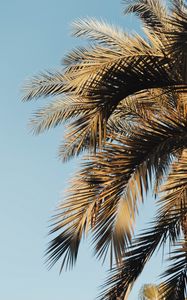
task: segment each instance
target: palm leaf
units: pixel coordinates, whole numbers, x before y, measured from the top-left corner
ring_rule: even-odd
[[[142,272],[144,267],[147,262],[151,257],[157,248],[158,249],[161,245],[165,244],[168,238],[174,243],[179,236],[180,232],[181,216],[183,217],[186,213],[187,209],[181,211],[181,209],[175,208],[172,212],[168,212],[166,220],[166,214],[160,214],[154,222],[152,226],[139,236],[132,242],[132,245],[126,253],[123,262],[119,268],[119,266],[113,269],[111,273],[103,287],[103,291],[101,294],[99,299],[104,300],[115,300],[124,298],[128,290],[129,285],[132,286],[138,277]]]
[[[145,0],[141,1],[137,0],[126,0],[122,1],[127,5],[127,7],[124,12],[126,13],[124,14],[130,13],[134,13],[144,22],[146,26],[150,27],[152,29],[157,29],[165,26],[167,14],[166,9],[161,2],[162,1],[156,0]]]
[[[124,31],[120,28],[113,25],[109,24],[102,20],[100,21],[94,18],[87,18],[83,19],[79,19],[72,23],[72,32],[73,36],[80,37],[85,37],[100,44],[108,46],[118,50],[121,52],[123,48],[125,50],[124,46],[130,39]]]
[[[61,72],[60,71],[58,72],[46,72],[34,77],[26,82],[22,90],[23,92],[23,101],[26,101],[31,100],[34,98],[36,99],[42,96],[58,95],[63,93],[65,90],[65,85],[66,79],[65,75]]]
[[[184,243],[180,243],[180,248],[177,249],[172,253],[170,255],[169,261],[173,262],[171,266],[170,266],[161,277],[168,278],[161,284],[160,289],[160,293],[165,300],[185,300],[187,295],[186,282],[187,284],[187,252],[186,241],[182,242]]]
[[[107,288],[101,296],[101,300],[112,300],[119,299],[116,297],[124,297],[129,285],[132,285],[141,273],[146,263],[150,258],[156,249],[163,244],[169,239],[171,245],[174,245],[181,233],[181,228],[183,220],[187,212],[187,199],[186,195],[187,185],[187,179],[185,179],[184,174],[186,174],[187,158],[184,152],[181,158],[173,164],[172,170],[162,190],[162,195],[159,201],[160,207],[152,227],[148,229],[133,241],[132,245],[125,255],[124,261],[120,269],[116,268],[111,276],[106,283]],[[111,287],[108,292],[109,285]],[[184,299],[180,297],[176,299]]]

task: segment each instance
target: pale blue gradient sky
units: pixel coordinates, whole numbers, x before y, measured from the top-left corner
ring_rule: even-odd
[[[21,96],[20,89],[25,79],[43,70],[59,67],[61,58],[71,49],[82,42],[76,40],[69,35],[70,23],[77,18],[87,16],[102,17],[113,23],[118,24],[124,27],[137,29],[137,24],[132,17],[126,18],[122,15],[122,6],[119,0],[97,0],[93,1],[83,0],[55,0],[51,1],[47,0],[0,0],[0,97],[1,101],[0,118],[1,151],[0,160],[1,169],[0,173],[1,179],[0,199],[1,203],[0,216],[0,237],[1,241],[0,254],[0,299],[7,300],[93,300],[98,293],[97,289],[105,277],[104,269],[108,266],[102,267],[100,262],[93,258],[88,243],[83,246],[75,269],[71,272],[63,273],[60,277],[58,273],[59,265],[49,272],[45,267],[43,256],[47,241],[48,220],[58,202],[63,196],[63,191],[67,186],[68,178],[76,169],[75,161],[63,166],[57,158],[57,149],[63,133],[62,127],[37,137],[29,133],[27,123],[34,109],[41,105],[41,101],[26,104],[20,103]],[[137,299],[138,288],[145,282],[151,282],[160,269],[160,260],[154,260],[150,268],[146,268],[145,277],[140,278],[129,300]],[[140,217],[140,224],[148,216],[152,215],[152,202],[149,200],[149,205],[142,213]]]

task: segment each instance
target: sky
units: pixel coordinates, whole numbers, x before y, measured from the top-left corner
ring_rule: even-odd
[[[62,165],[57,156],[58,146],[63,136],[63,127],[59,128],[38,136],[33,136],[28,126],[28,122],[33,112],[45,102],[43,99],[37,102],[25,103],[21,102],[21,89],[26,79],[44,70],[59,68],[62,57],[70,50],[77,45],[81,45],[82,41],[70,36],[70,25],[76,18],[89,17],[103,18],[111,23],[117,24],[126,29],[138,30],[138,22],[132,17],[124,17],[122,13],[122,5],[119,0],[97,0],[93,1],[83,0],[55,0],[51,1],[47,0],[0,0],[0,97],[1,101],[0,118],[0,138],[1,142],[0,169],[0,180],[1,184],[0,193],[0,237],[1,241],[0,254],[0,299],[8,300],[93,300],[98,294],[98,287],[103,283],[108,265],[103,265],[94,258],[89,242],[83,242],[76,266],[71,272],[64,272],[59,276],[59,265],[48,271],[44,262],[44,254],[48,240],[49,220],[59,201],[63,199],[64,191],[68,185],[68,181],[78,167],[75,161]],[[144,274],[138,281],[134,288],[129,300],[138,299],[138,291],[143,284],[154,280],[161,268],[161,262],[157,257],[145,270]],[[153,200],[149,196],[139,218],[138,224],[142,225],[153,213]]]

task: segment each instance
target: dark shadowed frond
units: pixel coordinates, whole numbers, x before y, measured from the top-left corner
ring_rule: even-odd
[[[161,208],[158,212],[157,216],[155,220],[149,228],[143,233],[133,240],[132,245],[126,253],[122,265],[113,269],[110,276],[103,287],[104,289],[103,293],[101,294],[100,299],[105,300],[114,300],[123,299],[125,296],[130,284],[132,286],[136,280],[143,270],[144,266],[151,257],[157,248],[166,243],[167,239],[169,239],[172,245],[175,243],[180,236],[181,230],[181,221],[187,212],[187,208],[183,209],[179,204],[179,200],[180,199],[176,198],[177,205],[171,209],[167,211],[167,212],[161,209],[165,207],[163,203]]]
[[[163,193],[159,201],[160,206],[153,226],[148,229],[133,241],[132,245],[129,250],[125,254],[124,263],[121,269],[116,268],[113,274],[106,283],[106,289],[101,298],[103,300],[117,300],[119,296],[124,298],[129,284],[132,285],[141,273],[147,261],[151,257],[155,250],[169,239],[171,245],[174,245],[181,234],[181,229],[182,223],[187,211],[187,180],[185,180],[184,174],[186,174],[187,163],[187,159],[183,151],[182,157],[172,165],[173,167],[167,181],[164,186],[162,193]],[[111,285],[111,289],[107,290]],[[181,298],[180,297],[175,299],[177,300]]]
[[[103,287],[103,291],[99,299],[104,300],[116,300],[124,298],[128,289],[129,285],[133,285],[136,280],[142,272],[144,267],[147,262],[151,257],[155,251],[157,249],[166,242],[168,236],[172,240],[176,241],[180,233],[181,211],[176,209],[174,210],[172,215],[168,215],[167,221],[164,215],[160,215],[154,224],[142,234],[133,241],[131,247],[125,254],[124,260],[120,267],[117,267],[113,269],[104,286]],[[184,216],[187,210],[185,210],[182,215]]]
[[[187,41],[186,43],[187,37],[187,7],[183,8],[179,6],[176,6],[175,10],[174,8],[174,12],[171,17],[170,15],[169,21],[171,28],[171,30],[166,33],[167,38],[169,42],[167,46],[166,45],[166,50],[169,56],[171,56],[172,60],[177,62],[175,64],[182,79],[185,84],[186,84],[187,80],[187,60],[186,51]]]
[[[118,182],[113,177],[119,175],[114,169],[117,164],[115,161],[107,162],[107,158],[111,160],[112,153],[105,153],[106,159],[100,159],[100,163],[98,162],[99,158],[97,156],[97,160],[93,157],[92,161],[88,161],[85,165],[81,173],[77,177],[71,189],[71,193],[66,202],[59,207],[60,212],[56,217],[57,222],[54,226],[54,231],[62,231],[52,242],[48,251],[52,254],[49,257],[53,264],[56,260],[56,253],[58,253],[58,258],[64,255],[62,267],[65,261],[69,265],[70,260],[71,262],[70,256],[74,257],[74,253],[77,253],[79,244],[77,244],[76,252],[71,249],[71,242],[72,236],[76,237],[80,240],[85,231],[93,230],[97,225],[100,230],[100,234],[96,239],[96,243],[100,238],[100,247],[102,246],[101,237],[105,235],[104,226],[109,233],[109,235],[106,242],[110,249],[110,245],[111,244],[112,254],[115,246],[116,256],[117,257],[121,256],[121,252],[125,245],[130,240],[133,221],[132,213],[128,212],[131,208],[131,212],[135,210],[126,200],[121,198],[126,181],[124,175],[124,182]],[[109,195],[106,188],[109,183],[110,187],[110,192],[113,188],[113,194]],[[64,231],[68,237],[69,245],[64,236]],[[125,212],[126,218],[122,218],[121,212]],[[118,168],[118,173],[122,168],[122,163]],[[112,224],[116,224],[116,229],[112,228]],[[113,167],[115,174],[110,174]],[[118,194],[114,194],[119,187]],[[80,231],[76,231],[75,228],[80,228]],[[114,238],[116,238],[116,245],[114,242]],[[123,243],[123,248],[119,246]],[[111,144],[110,150],[113,148]],[[105,170],[101,170],[103,166]],[[112,232],[114,236],[112,239]]]
[[[113,133],[126,136],[127,135],[129,136],[133,129],[145,119],[148,120],[150,116],[150,113],[156,113],[160,107],[153,99],[148,100],[139,95],[135,95],[134,97],[130,97],[121,102],[117,107],[114,113],[110,117],[106,126],[106,140],[112,140],[111,134]],[[93,148],[89,138],[90,132],[83,132],[79,130],[75,133],[74,128],[70,122],[67,126],[66,134],[63,142],[60,146],[59,152],[59,156],[64,162],[75,156],[79,155],[82,151],[86,151],[93,152]],[[86,103],[82,102],[82,112],[81,109],[81,105],[77,112],[82,113],[82,115],[86,115],[90,113],[91,109],[91,105],[86,108]],[[74,113],[74,121],[76,118],[76,113]],[[52,122],[49,123],[52,124]]]
[[[177,249],[174,252],[170,253],[170,256],[169,261],[172,262],[172,263],[164,273],[161,278],[166,278],[166,279],[160,286],[160,293],[164,300],[185,300],[187,296],[187,250],[186,241],[184,241],[179,244]]]

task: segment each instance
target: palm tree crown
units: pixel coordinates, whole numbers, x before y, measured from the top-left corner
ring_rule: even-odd
[[[116,267],[112,269],[100,299],[105,300],[123,300],[155,250],[169,240],[171,246],[176,246],[170,253],[171,266],[166,270],[159,292],[167,300],[184,300],[186,296],[187,264],[187,207],[187,75],[187,8],[183,0],[170,0],[167,8],[160,0],[125,1],[125,13],[134,13],[143,22],[144,38],[137,34],[131,35],[116,27],[94,19],[77,20],[73,25],[73,34],[77,37],[85,37],[92,42],[88,47],[75,49],[64,58],[62,71],[43,73],[30,80],[24,87],[24,101],[45,96],[53,96],[50,104],[37,111],[34,118],[31,122],[35,133],[39,133],[45,130],[63,123],[67,125],[67,133],[59,151],[60,156],[64,162],[82,153],[86,154],[80,171],[75,177],[66,200],[59,205],[57,214],[53,219],[53,226],[51,233],[55,235],[49,246],[47,253],[50,267],[61,259],[61,269],[72,267],[76,260],[82,237],[88,233],[92,234],[96,256],[104,259],[109,252],[111,263],[116,262]],[[134,237],[134,225],[140,202],[144,200],[148,190],[159,196],[157,213],[150,227],[141,234]]]

